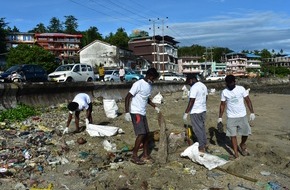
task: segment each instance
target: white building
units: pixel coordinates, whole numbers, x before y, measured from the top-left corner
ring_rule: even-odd
[[[107,68],[112,68],[121,66],[121,65],[125,67],[130,67],[131,65],[134,61],[135,60],[132,51],[119,48],[115,46],[105,42],[98,40],[96,40],[86,46],[79,51],[80,58],[80,62],[92,65],[93,67],[98,66],[102,64]]]

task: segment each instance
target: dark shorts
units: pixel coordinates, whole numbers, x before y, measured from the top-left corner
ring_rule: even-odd
[[[143,135],[149,133],[149,129],[147,120],[146,116],[145,116],[138,114],[132,114],[131,112],[131,116],[134,129],[135,135]]]

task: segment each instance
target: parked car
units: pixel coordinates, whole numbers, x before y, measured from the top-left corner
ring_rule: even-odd
[[[147,69],[142,69],[140,70],[134,70],[135,73],[142,75],[145,77],[146,75]]]
[[[183,75],[176,74],[176,73],[167,72],[165,73],[160,75],[159,80],[172,81],[186,81],[186,77]]]
[[[119,74],[119,70],[105,70],[105,74],[104,79],[105,81],[118,82],[120,81]]]
[[[21,65],[15,65],[11,67],[4,72],[0,74],[0,81],[3,82],[45,82],[48,80],[47,77],[47,73],[41,66],[33,64],[23,64]]]
[[[140,74],[138,74],[134,71],[131,69],[125,69],[125,81],[128,82],[134,82],[136,81],[144,78],[144,76]]]
[[[92,67],[91,66],[91,65],[79,63],[75,64],[68,64],[59,66],[54,72],[49,74],[48,76],[48,80],[50,81],[61,82],[82,82],[80,81],[87,82],[91,82],[95,79],[95,75]]]
[[[128,82],[134,82],[136,81],[144,78],[144,76],[136,73],[131,69],[125,69],[125,81]],[[113,70],[106,70],[105,73],[105,81],[118,82],[120,82],[119,71],[120,70],[117,69]]]
[[[206,81],[220,81],[225,79],[226,75],[211,75],[207,77],[206,76]]]

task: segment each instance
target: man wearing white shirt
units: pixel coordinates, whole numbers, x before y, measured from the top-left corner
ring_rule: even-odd
[[[235,77],[232,75],[227,75],[225,79],[226,84],[227,88],[222,91],[221,96],[221,101],[219,111],[219,116],[218,123],[222,121],[222,117],[226,106],[227,121],[226,134],[229,138],[230,136],[234,152],[234,157],[237,158],[239,157],[238,148],[242,155],[249,155],[247,150],[246,143],[248,137],[251,133],[251,128],[247,117],[247,113],[244,101],[245,101],[250,111],[250,121],[254,120],[255,116],[253,108],[251,101],[249,97],[249,93],[243,86],[235,85]],[[241,142],[239,146],[237,140],[237,135],[241,135]]]
[[[207,140],[205,127],[206,111],[206,105],[207,97],[208,93],[207,88],[203,83],[198,81],[196,76],[193,74],[188,74],[187,77],[187,82],[191,87],[189,93],[189,101],[183,117],[184,122],[186,123],[188,114],[190,114],[190,118],[192,126],[192,129],[196,136],[199,144],[199,151],[201,152],[205,152],[207,147]]]
[[[67,107],[69,110],[69,114],[67,122],[67,126],[63,133],[68,133],[68,128],[71,122],[73,113],[74,113],[75,117],[74,116],[76,129],[75,133],[76,132],[80,132],[79,121],[79,117],[80,113],[82,110],[86,110],[86,117],[89,121],[89,123],[92,123],[92,103],[89,95],[85,93],[80,93],[76,95],[72,101],[72,102],[69,103]]]
[[[135,82],[132,86],[127,95],[125,99],[125,120],[132,121],[133,126],[136,137],[135,144],[132,153],[132,157],[131,161],[136,164],[140,165],[145,164],[146,161],[151,162],[152,160],[149,154],[149,141],[150,141],[148,124],[146,116],[146,110],[147,104],[151,105],[159,114],[159,108],[151,101],[150,97],[152,89],[152,84],[154,80],[158,79],[159,75],[155,68],[150,68],[146,73],[146,77]],[[143,149],[142,158],[138,158],[138,151],[141,144],[143,144]]]

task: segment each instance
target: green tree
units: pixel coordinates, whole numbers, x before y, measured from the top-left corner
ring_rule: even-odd
[[[55,17],[52,17],[50,21],[50,25],[47,27],[48,31],[48,32],[55,33],[59,33],[63,32],[63,26],[59,19]]]
[[[264,49],[260,51],[260,55],[262,59],[271,58],[272,56],[270,52],[266,49]]]
[[[5,22],[5,18],[0,18],[0,54],[3,53],[5,53],[7,51],[6,48],[6,42],[5,44],[7,34],[7,30],[6,28],[8,23]]]
[[[98,28],[96,27],[90,27],[89,29],[83,32],[82,33],[83,36],[81,40],[82,46],[83,47],[92,42],[95,40],[103,40],[103,39],[102,35],[98,32]]]
[[[75,34],[79,32],[77,31],[78,25],[77,20],[74,16],[70,15],[69,16],[65,16],[66,19],[64,23],[65,27],[65,33],[71,34]]]
[[[124,28],[118,28],[116,33],[115,34],[111,33],[110,32],[109,36],[106,36],[105,41],[111,44],[121,48],[126,48],[127,50],[128,46],[129,38]]]
[[[27,32],[36,33],[46,33],[47,31],[47,29],[43,23],[40,23],[36,25],[36,27],[29,31]]]
[[[21,64],[37,64],[42,66],[47,72],[51,72],[55,70],[55,68],[59,65],[55,65],[54,62],[55,57],[51,52],[44,49],[43,48],[36,45],[30,46],[25,44],[21,44],[14,48],[11,48],[7,56],[7,67],[10,67],[14,65]]]
[[[14,26],[12,30],[8,25],[7,30],[7,32],[20,32],[18,28],[15,26]]]

